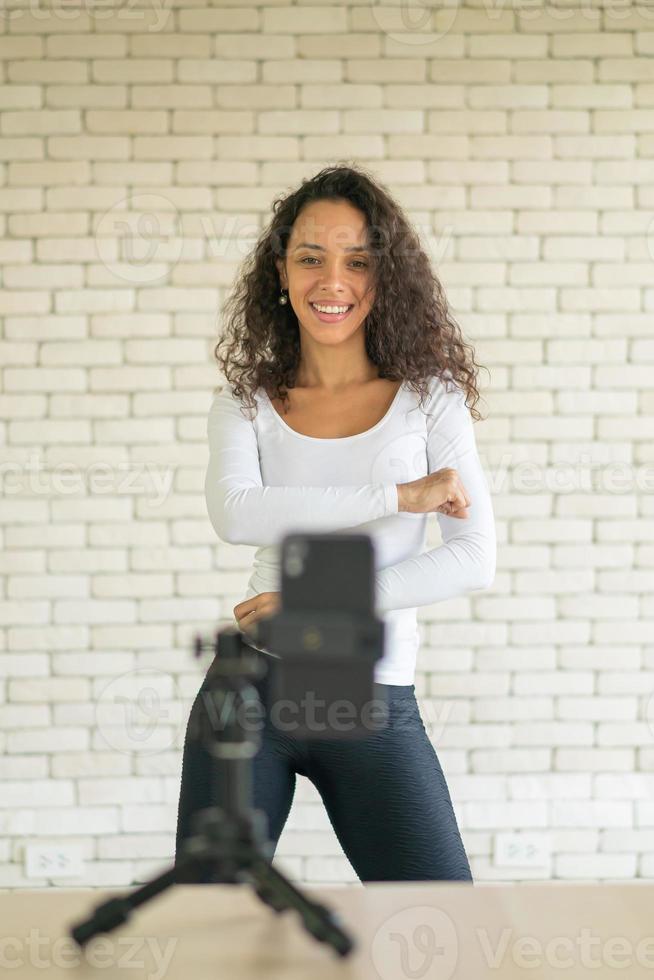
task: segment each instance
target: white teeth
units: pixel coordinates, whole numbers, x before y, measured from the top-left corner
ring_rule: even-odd
[[[349,308],[349,306],[340,307],[332,306],[324,306],[313,303],[312,305],[321,312],[328,313],[342,313],[346,312]]]

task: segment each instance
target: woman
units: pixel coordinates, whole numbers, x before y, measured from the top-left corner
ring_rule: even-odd
[[[375,690],[386,694],[388,726],[359,740],[289,739],[266,718],[253,767],[253,805],[266,813],[270,840],[275,847],[291,807],[297,772],[307,776],[318,789],[338,839],[360,880],[473,880],[445,778],[420,716],[414,682],[418,636],[416,608],[489,586],[494,579],[496,542],[491,500],[477,453],[471,418],[478,397],[474,356],[463,340],[425,252],[398,204],[364,169],[340,165],[326,168],[273,205],[274,217],[259,241],[227,305],[229,328],[214,353],[229,384],[215,395],[208,421],[210,456],[205,485],[208,513],[218,535],[224,541],[258,546],[246,598],[233,611],[243,632],[279,609],[279,543],[286,531],[336,531],[352,526],[375,541],[376,611],[386,626],[384,655],[375,664]],[[220,801],[211,791],[212,758],[186,734],[177,831],[177,861],[194,813]],[[444,544],[423,553],[427,512],[437,512]],[[202,708],[202,687],[190,713],[189,732]],[[267,678],[259,683],[261,701],[266,705]],[[208,866],[202,882],[218,881]]]

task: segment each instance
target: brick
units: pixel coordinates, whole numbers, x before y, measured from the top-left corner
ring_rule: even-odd
[[[23,84],[23,85],[16,84],[4,87],[0,95],[0,106],[4,109],[36,109],[41,107],[43,102],[42,93],[38,85]]]
[[[72,805],[75,801],[73,781],[68,781],[43,779],[45,780],[30,780],[4,781],[2,798],[4,806],[21,807],[67,806]]]
[[[211,138],[207,136],[176,136],[135,136],[133,144],[133,157],[137,160],[166,160],[195,159],[199,158],[210,159],[212,148]]]
[[[490,801],[480,803],[467,802],[463,806],[463,813],[462,826],[466,828],[505,828],[512,829],[517,825],[528,827],[545,827],[549,825],[547,803],[531,800],[527,803],[515,801],[508,802]]]
[[[54,622],[64,624],[89,624],[126,623],[136,622],[136,604],[129,600],[111,600],[87,599],[84,603],[63,600],[53,603],[53,616]]]
[[[294,108],[297,103],[297,99],[295,86],[288,84],[279,84],[271,88],[269,85],[234,85],[226,86],[218,90],[216,99],[219,106],[232,109],[245,108],[259,109],[264,108]],[[304,86],[300,93],[300,105],[316,105],[320,106],[331,104],[329,94],[326,101],[319,99],[312,99],[307,97],[309,86]],[[338,87],[321,87],[319,89],[320,95],[324,95],[325,91],[332,92]],[[338,99],[332,95],[337,100],[332,104],[338,104]],[[352,95],[355,102],[356,96]]]
[[[489,698],[478,697],[473,706],[473,720],[484,722],[497,722],[505,720],[512,721],[530,719],[542,719],[549,720],[554,718],[554,700],[550,697],[495,697]]]
[[[496,184],[485,186],[478,186],[471,188],[471,202],[474,207],[490,208],[494,207],[509,208],[520,208],[526,206],[548,208],[552,205],[552,192],[551,188],[542,184],[525,186],[508,184]]]
[[[563,720],[570,719],[578,719],[600,721],[605,719],[620,720],[636,720],[638,707],[636,699],[627,697],[617,698],[599,697],[595,696],[583,698],[562,697],[558,699],[557,708],[557,716]]]
[[[339,108],[346,109],[350,107],[377,108],[382,106],[382,90],[380,86],[357,84],[323,84],[317,85],[305,84],[301,86],[299,94],[301,108]],[[288,94],[287,102],[290,106],[294,104],[292,86],[278,86],[276,90]],[[389,107],[400,104],[407,105],[406,101],[393,101],[392,93],[387,90],[387,100]],[[416,93],[412,106],[420,102],[420,93]]]
[[[602,159],[611,158],[623,158],[632,156],[635,151],[634,137],[629,135],[620,137],[590,134],[578,136],[562,136],[554,135],[553,140],[554,149],[558,157],[564,158],[571,157],[598,158]]]
[[[27,134],[48,135],[57,135],[63,132],[72,134],[81,132],[82,127],[80,111],[75,109],[47,110],[23,110],[19,112],[4,112],[2,126],[3,135],[23,135]]]
[[[12,138],[0,138],[0,160],[14,161],[27,160],[41,160],[44,155],[44,140],[38,137]]]
[[[8,758],[7,756],[0,760],[0,775],[4,780],[9,779],[18,779],[22,780],[31,779],[43,779],[47,778],[49,770],[49,760],[46,755],[36,756],[30,758],[22,757]],[[5,842],[9,845],[9,840]]]
[[[443,697],[459,697],[464,696],[477,697],[485,695],[497,695],[508,694],[509,688],[509,674],[496,672],[468,674],[454,673],[446,673],[441,671],[431,681],[430,693]]]
[[[593,725],[589,722],[579,722],[555,721],[550,722],[544,721],[536,723],[516,723],[513,727],[513,740],[516,745],[524,746],[528,745],[558,747],[562,745],[591,745],[593,741]]]
[[[145,856],[165,859],[169,859],[175,848],[174,837],[170,834],[154,834],[150,835],[138,834],[117,834],[117,835],[105,838],[100,838],[98,842],[98,857],[113,860],[121,858],[139,858]]]
[[[556,770],[591,771],[630,771],[634,765],[634,748],[586,748],[580,749],[560,747],[556,749],[555,766]]]
[[[219,42],[223,42],[225,48],[230,49],[230,45],[235,45],[237,41],[234,35],[230,35],[213,38],[199,34],[168,33],[164,34],[159,32],[150,34],[132,34],[129,40],[130,55],[138,58],[154,56],[165,57],[171,57],[176,59],[197,57],[202,58],[209,57],[212,50],[212,40],[216,45],[215,53],[224,56]],[[127,38],[121,39],[127,44]]]
[[[4,728],[29,729],[51,726],[51,717],[49,707],[45,705],[3,704],[0,708],[0,719]]]
[[[216,145],[216,155],[217,159],[237,160],[241,159],[258,160],[299,160],[299,142],[293,137],[283,137],[252,135],[254,136],[219,136]]]
[[[81,85],[52,85],[48,86],[47,92],[49,105],[55,108],[71,108],[118,109],[127,107],[128,102],[128,89],[126,85],[99,85],[95,84]]]
[[[552,34],[551,45],[552,54],[557,58],[598,57],[610,55],[632,55],[632,35],[628,32],[610,34],[598,31],[585,34]]]
[[[44,51],[44,40],[37,36],[30,37],[11,35],[6,35],[0,38],[0,57],[4,60],[11,58],[17,59],[22,58],[36,58],[41,57]]]
[[[468,54],[471,59],[508,58],[546,58],[548,50],[548,40],[546,36],[529,36],[523,33],[512,35],[497,33],[491,33],[472,36],[468,39]]]
[[[193,85],[203,83],[217,84],[224,83],[245,83],[257,81],[257,64],[254,60],[202,59],[180,59],[177,63],[177,78],[180,83],[189,83]]]
[[[22,162],[9,165],[9,182],[15,186],[34,186],[60,184],[86,184],[90,182],[90,164],[85,161],[79,161],[63,163],[49,162]]]
[[[633,108],[629,110],[618,110],[614,109],[598,110],[594,113],[594,128],[596,132],[625,133],[651,132],[654,127],[654,110]]]
[[[50,752],[53,746],[53,735],[49,725],[46,730],[28,729],[23,731],[9,732],[7,739],[7,753],[16,754],[40,752]],[[89,733],[87,728],[80,727],[76,728],[58,725],[56,731],[56,747],[59,752],[86,750],[89,746]],[[66,807],[66,816],[71,820],[71,807]],[[70,828],[73,824],[68,822],[66,833],[70,833]],[[89,824],[85,823],[85,829],[90,832]]]
[[[333,83],[340,82],[343,78],[343,69],[342,62],[336,59],[318,58],[307,60],[294,59],[288,55],[292,54],[292,45],[290,50],[285,51],[285,55],[275,60],[261,62],[261,75],[264,85],[284,85],[304,83]],[[281,40],[290,41],[290,39],[267,37],[260,40],[265,44]],[[274,52],[275,44],[273,43],[271,52],[266,51],[264,57],[270,58],[275,57]],[[351,81],[358,81],[352,76]]]
[[[581,801],[553,800],[551,806],[552,825],[558,826],[609,827],[630,827],[633,823],[633,805],[627,801],[615,801],[599,800]]]
[[[629,662],[627,658],[620,671],[602,674],[598,677],[598,693],[603,694],[632,694],[649,695],[652,691],[651,676],[647,671],[629,670]]]
[[[262,15],[261,29],[263,33],[278,34],[315,34],[344,33],[348,30],[347,11],[339,7],[328,7],[313,6],[309,9],[298,8],[294,9],[288,8],[283,9],[263,8]]]
[[[173,826],[176,819],[175,807],[171,804],[162,806],[152,804],[143,806],[135,805],[122,805],[121,820],[121,830],[129,833],[136,832],[148,834],[167,831]]]
[[[507,132],[507,120],[506,113],[498,110],[480,111],[471,110],[456,111],[440,110],[429,111],[427,115],[427,131],[437,133],[503,134]]]
[[[307,136],[302,139],[302,158],[309,160],[322,160],[326,158],[337,158],[343,156],[364,156],[369,159],[380,159],[384,157],[384,136],[369,134],[360,136],[354,133],[347,136]]]
[[[549,105],[554,109],[563,108],[608,109],[620,107],[627,109],[631,108],[633,99],[632,93],[628,85],[593,84],[590,80],[587,85],[574,84],[570,85],[551,85]]]
[[[627,58],[603,58],[598,61],[598,78],[599,82],[615,81],[636,82],[640,81],[651,82],[654,76],[651,60],[647,58],[638,58],[632,54]]]
[[[593,879],[598,880],[615,878],[624,879],[631,879],[635,877],[637,860],[635,855],[599,854],[588,855],[571,853],[554,856],[554,872],[557,878]]]
[[[99,133],[165,133],[167,129],[167,115],[164,111],[158,112],[149,112],[133,110],[96,110],[86,112],[86,124],[89,131]],[[194,88],[193,98],[197,100],[198,96]],[[141,99],[139,105],[147,104]],[[181,88],[182,93],[188,91]],[[197,101],[193,104],[198,105]]]
[[[45,38],[45,51],[48,58],[53,59],[77,57],[83,59],[103,57],[114,58],[124,58],[127,54],[127,38],[119,33],[113,35],[107,34],[103,36],[92,33],[87,33],[82,35],[71,34],[53,35]]]
[[[261,29],[266,30],[265,24],[260,24],[259,11],[253,8],[239,10],[234,7],[226,10],[210,9],[183,9],[179,11],[179,29],[181,33],[218,34],[248,31],[256,34]]]
[[[156,803],[161,802],[163,793],[163,786],[160,779],[154,778],[138,778],[131,776],[126,778],[80,778],[77,782],[79,796],[77,801],[83,806],[109,804],[118,799],[127,804],[136,803]]]
[[[74,84],[83,84],[88,80],[89,74],[87,61],[77,60],[26,60],[10,62],[8,68],[9,82],[26,83],[34,82],[40,84],[63,82]]]
[[[597,724],[597,742],[599,746],[624,746],[643,745],[648,746],[652,740],[652,733],[650,725],[646,723],[634,721],[635,722],[608,722]]]
[[[503,85],[485,85],[481,86],[469,85],[468,90],[468,103],[472,109],[487,108],[500,108],[519,109],[524,107],[541,108],[550,105],[550,96],[546,86],[530,85],[522,86],[514,83]]]
[[[298,78],[281,78],[267,77],[266,72],[267,65],[272,67],[272,62],[268,63],[265,59],[278,59],[288,65],[296,52],[295,40],[292,36],[237,33],[217,33],[213,38],[213,54],[222,59],[261,59],[262,77],[263,82],[284,81],[298,81]],[[155,42],[157,51],[159,39],[151,37],[150,42]],[[179,34],[179,40],[188,42],[189,38]],[[199,52],[193,52],[194,56]],[[300,65],[299,61],[294,63]],[[311,67],[307,66],[310,72]]]
[[[508,795],[513,799],[555,799],[559,797],[577,799],[582,799],[590,797],[592,792],[592,780],[590,774],[583,776],[576,774],[565,774],[553,772],[536,775],[516,775],[508,777]]]
[[[35,344],[28,342],[23,343],[6,341],[8,342],[0,342],[0,355],[3,361],[7,365],[14,364],[31,365],[35,364],[37,359],[37,350]]]
[[[355,83],[367,82],[400,83],[423,82],[428,80],[428,61],[424,58],[416,58],[412,60],[378,58],[372,57],[351,58],[345,62],[345,71],[347,80]],[[356,35],[351,38],[358,41],[367,36],[362,35]],[[444,81],[451,82],[458,80],[447,75]],[[454,60],[446,63],[451,66],[458,65]],[[439,81],[437,77],[433,74],[433,81]]]
[[[129,82],[138,83],[146,82],[155,83],[168,83],[173,81],[174,75],[174,61],[170,59],[143,59],[131,58],[112,59],[106,58],[97,60],[92,63],[92,73],[93,81],[101,83]]]
[[[510,744],[511,730],[509,724],[477,723],[460,724],[446,723],[438,733],[434,743],[438,752],[441,748],[463,747],[470,749],[482,746],[506,747]]]

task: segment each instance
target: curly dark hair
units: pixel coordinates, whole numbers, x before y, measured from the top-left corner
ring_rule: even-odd
[[[416,233],[400,206],[366,168],[341,163],[326,167],[309,179],[303,179],[298,189],[273,201],[274,216],[245,261],[232,292],[222,308],[227,320],[226,328],[213,353],[235,396],[256,411],[254,392],[261,386],[270,397],[288,401],[287,389],[295,387],[300,358],[300,334],[297,318],[290,304],[279,305],[280,281],[275,259],[284,259],[295,220],[305,205],[320,200],[347,201],[366,215],[373,284],[383,282],[383,289],[378,289],[365,322],[365,352],[382,378],[405,381],[420,397],[421,407],[428,394],[427,379],[435,375],[445,382],[449,375],[473,402],[468,407],[474,420],[482,418],[474,407],[480,396],[476,386],[477,368],[472,347],[463,341],[461,330],[449,310],[445,294]]]

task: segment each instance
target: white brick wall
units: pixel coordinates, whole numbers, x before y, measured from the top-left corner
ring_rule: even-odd
[[[357,159],[386,181],[419,228],[459,321],[492,376],[481,375],[487,418],[475,430],[494,499],[499,546],[497,580],[488,592],[421,609],[418,696],[445,773],[477,880],[634,878],[654,875],[654,171],[654,14],[645,5],[513,6],[420,4],[419,17],[400,4],[215,0],[212,6],[58,12],[15,7],[0,25],[0,255],[2,501],[0,505],[0,887],[130,885],[172,861],[184,727],[202,672],[191,656],[192,637],[226,621],[245,591],[253,549],[220,543],[208,522],[203,497],[206,413],[216,376],[211,356],[218,310],[275,197],[331,161]],[[356,883],[314,786],[301,776],[278,851],[279,866],[304,882]],[[84,878],[25,878],[22,858],[29,842],[76,845],[87,863]],[[505,833],[541,835],[550,850],[538,866],[506,866],[496,859]],[[131,730],[120,712],[139,686],[152,698]]]

